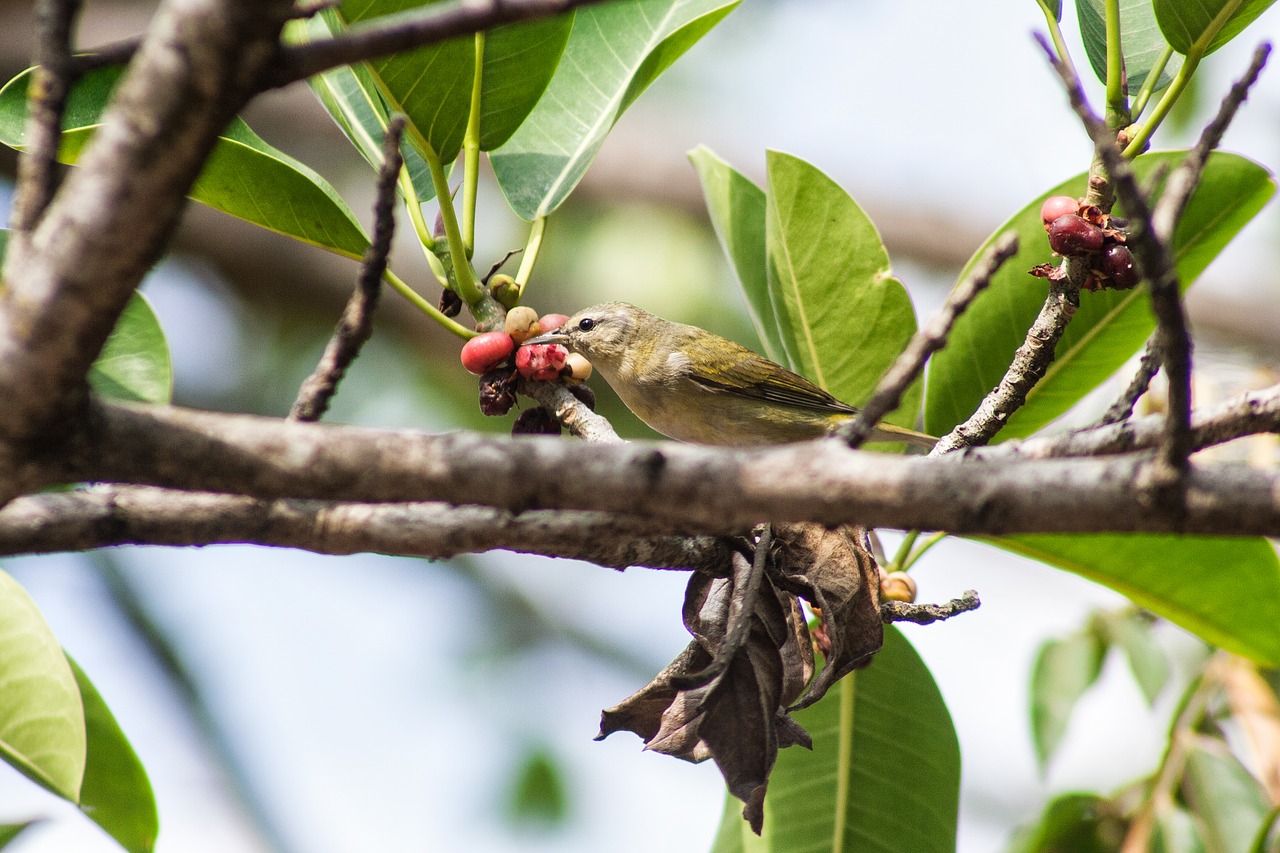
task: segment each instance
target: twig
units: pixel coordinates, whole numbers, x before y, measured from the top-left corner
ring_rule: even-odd
[[[313,373],[304,381],[290,414],[291,419],[303,421],[318,421],[327,409],[345,372],[372,334],[373,314],[379,297],[381,280],[386,270],[395,227],[394,214],[397,178],[403,162],[399,147],[406,120],[404,116],[397,114],[390,119],[383,141],[383,162],[377,175],[373,238],[363,257],[356,288],[345,307],[343,315]]]
[[[975,266],[968,276],[953,289],[943,307],[915,334],[901,354],[880,381],[873,395],[855,418],[840,428],[839,433],[851,449],[861,446],[868,438],[875,425],[886,415],[897,407],[906,388],[920,374],[927,359],[945,345],[953,325],[975,299],[989,284],[991,279],[1004,263],[1018,251],[1018,239],[1015,233],[1006,233],[997,239]]]
[[[277,66],[267,82],[267,87],[280,87],[306,78],[334,67],[400,52],[509,23],[551,16],[602,0],[461,0],[453,3],[435,5],[377,19],[368,23],[353,26],[345,33],[326,40],[282,48]]]
[[[918,604],[896,601],[883,601],[880,606],[882,622],[888,623],[905,621],[921,625],[925,625],[948,619],[960,614],[978,609],[981,603],[975,590],[966,590],[961,597],[942,604]]]
[[[23,238],[33,229],[51,200],[57,188],[57,155],[61,139],[61,122],[67,99],[75,78],[71,52],[74,24],[81,7],[81,0],[42,0],[37,5],[37,33],[35,56],[37,67],[31,77],[28,120],[24,132],[24,150],[18,164],[16,192],[11,213],[11,228]]]
[[[567,389],[563,383],[523,381],[519,387],[520,393],[530,396],[547,409],[575,436],[590,442],[609,444],[618,444],[623,442],[607,419],[593,411]]]
[[[1191,341],[1181,300],[1179,279],[1169,246],[1155,230],[1151,208],[1128,161],[1123,156],[1112,131],[1093,112],[1086,101],[1079,79],[1057,60],[1046,40],[1039,38],[1040,43],[1066,89],[1071,105],[1093,141],[1096,154],[1102,161],[1116,193],[1131,223],[1127,241],[1150,288],[1153,311],[1157,320],[1157,342],[1162,354],[1169,390],[1164,435],[1148,482],[1157,498],[1171,506],[1180,504],[1191,449],[1190,422]]]
[[[1151,381],[1159,370],[1162,358],[1156,332],[1149,337],[1137,369],[1128,386],[1098,421],[1098,427],[1122,422],[1130,418],[1137,401],[1148,389]]]

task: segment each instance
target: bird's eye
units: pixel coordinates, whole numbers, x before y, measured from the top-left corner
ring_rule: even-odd
[[[584,332],[589,332],[595,327],[596,321],[591,318],[583,318],[578,325],[579,329]]]

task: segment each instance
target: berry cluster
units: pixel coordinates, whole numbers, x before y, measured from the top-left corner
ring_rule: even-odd
[[[548,314],[540,318],[531,307],[517,306],[508,311],[503,330],[479,334],[465,343],[460,355],[463,366],[470,372],[481,376],[479,387],[479,406],[486,416],[503,416],[516,404],[517,377],[538,381],[546,381],[561,378],[571,379],[570,390],[590,407],[594,409],[594,395],[588,387],[576,384],[591,376],[592,366],[586,358],[558,344],[524,344],[529,340],[560,328],[568,319],[564,314]],[[513,433],[542,434],[560,434],[560,424],[551,412],[540,406],[521,411],[513,426]]]
[[[1042,204],[1041,215],[1051,248],[1061,256],[1087,258],[1089,275],[1084,284],[1086,290],[1106,289],[1127,290],[1136,286],[1141,280],[1132,253],[1125,244],[1126,238],[1122,222],[1077,199],[1065,196],[1051,196]],[[1042,265],[1032,270],[1033,275],[1052,277],[1058,272],[1050,265]]]

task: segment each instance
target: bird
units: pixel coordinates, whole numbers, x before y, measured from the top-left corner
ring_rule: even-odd
[[[581,310],[555,330],[525,341],[525,345],[559,344],[586,357],[624,403],[638,417],[657,432],[669,438],[688,443],[743,447],[783,444],[821,438],[859,411],[796,373],[736,343],[695,326],[668,321],[626,302],[606,302]],[[902,442],[930,449],[937,439],[922,433],[882,422],[872,429],[869,441]]]

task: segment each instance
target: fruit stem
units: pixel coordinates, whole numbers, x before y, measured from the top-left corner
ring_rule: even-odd
[[[477,332],[468,329],[442,313],[438,308],[427,301],[388,268],[383,275],[384,281],[432,319],[449,331],[465,340],[476,336]]]

